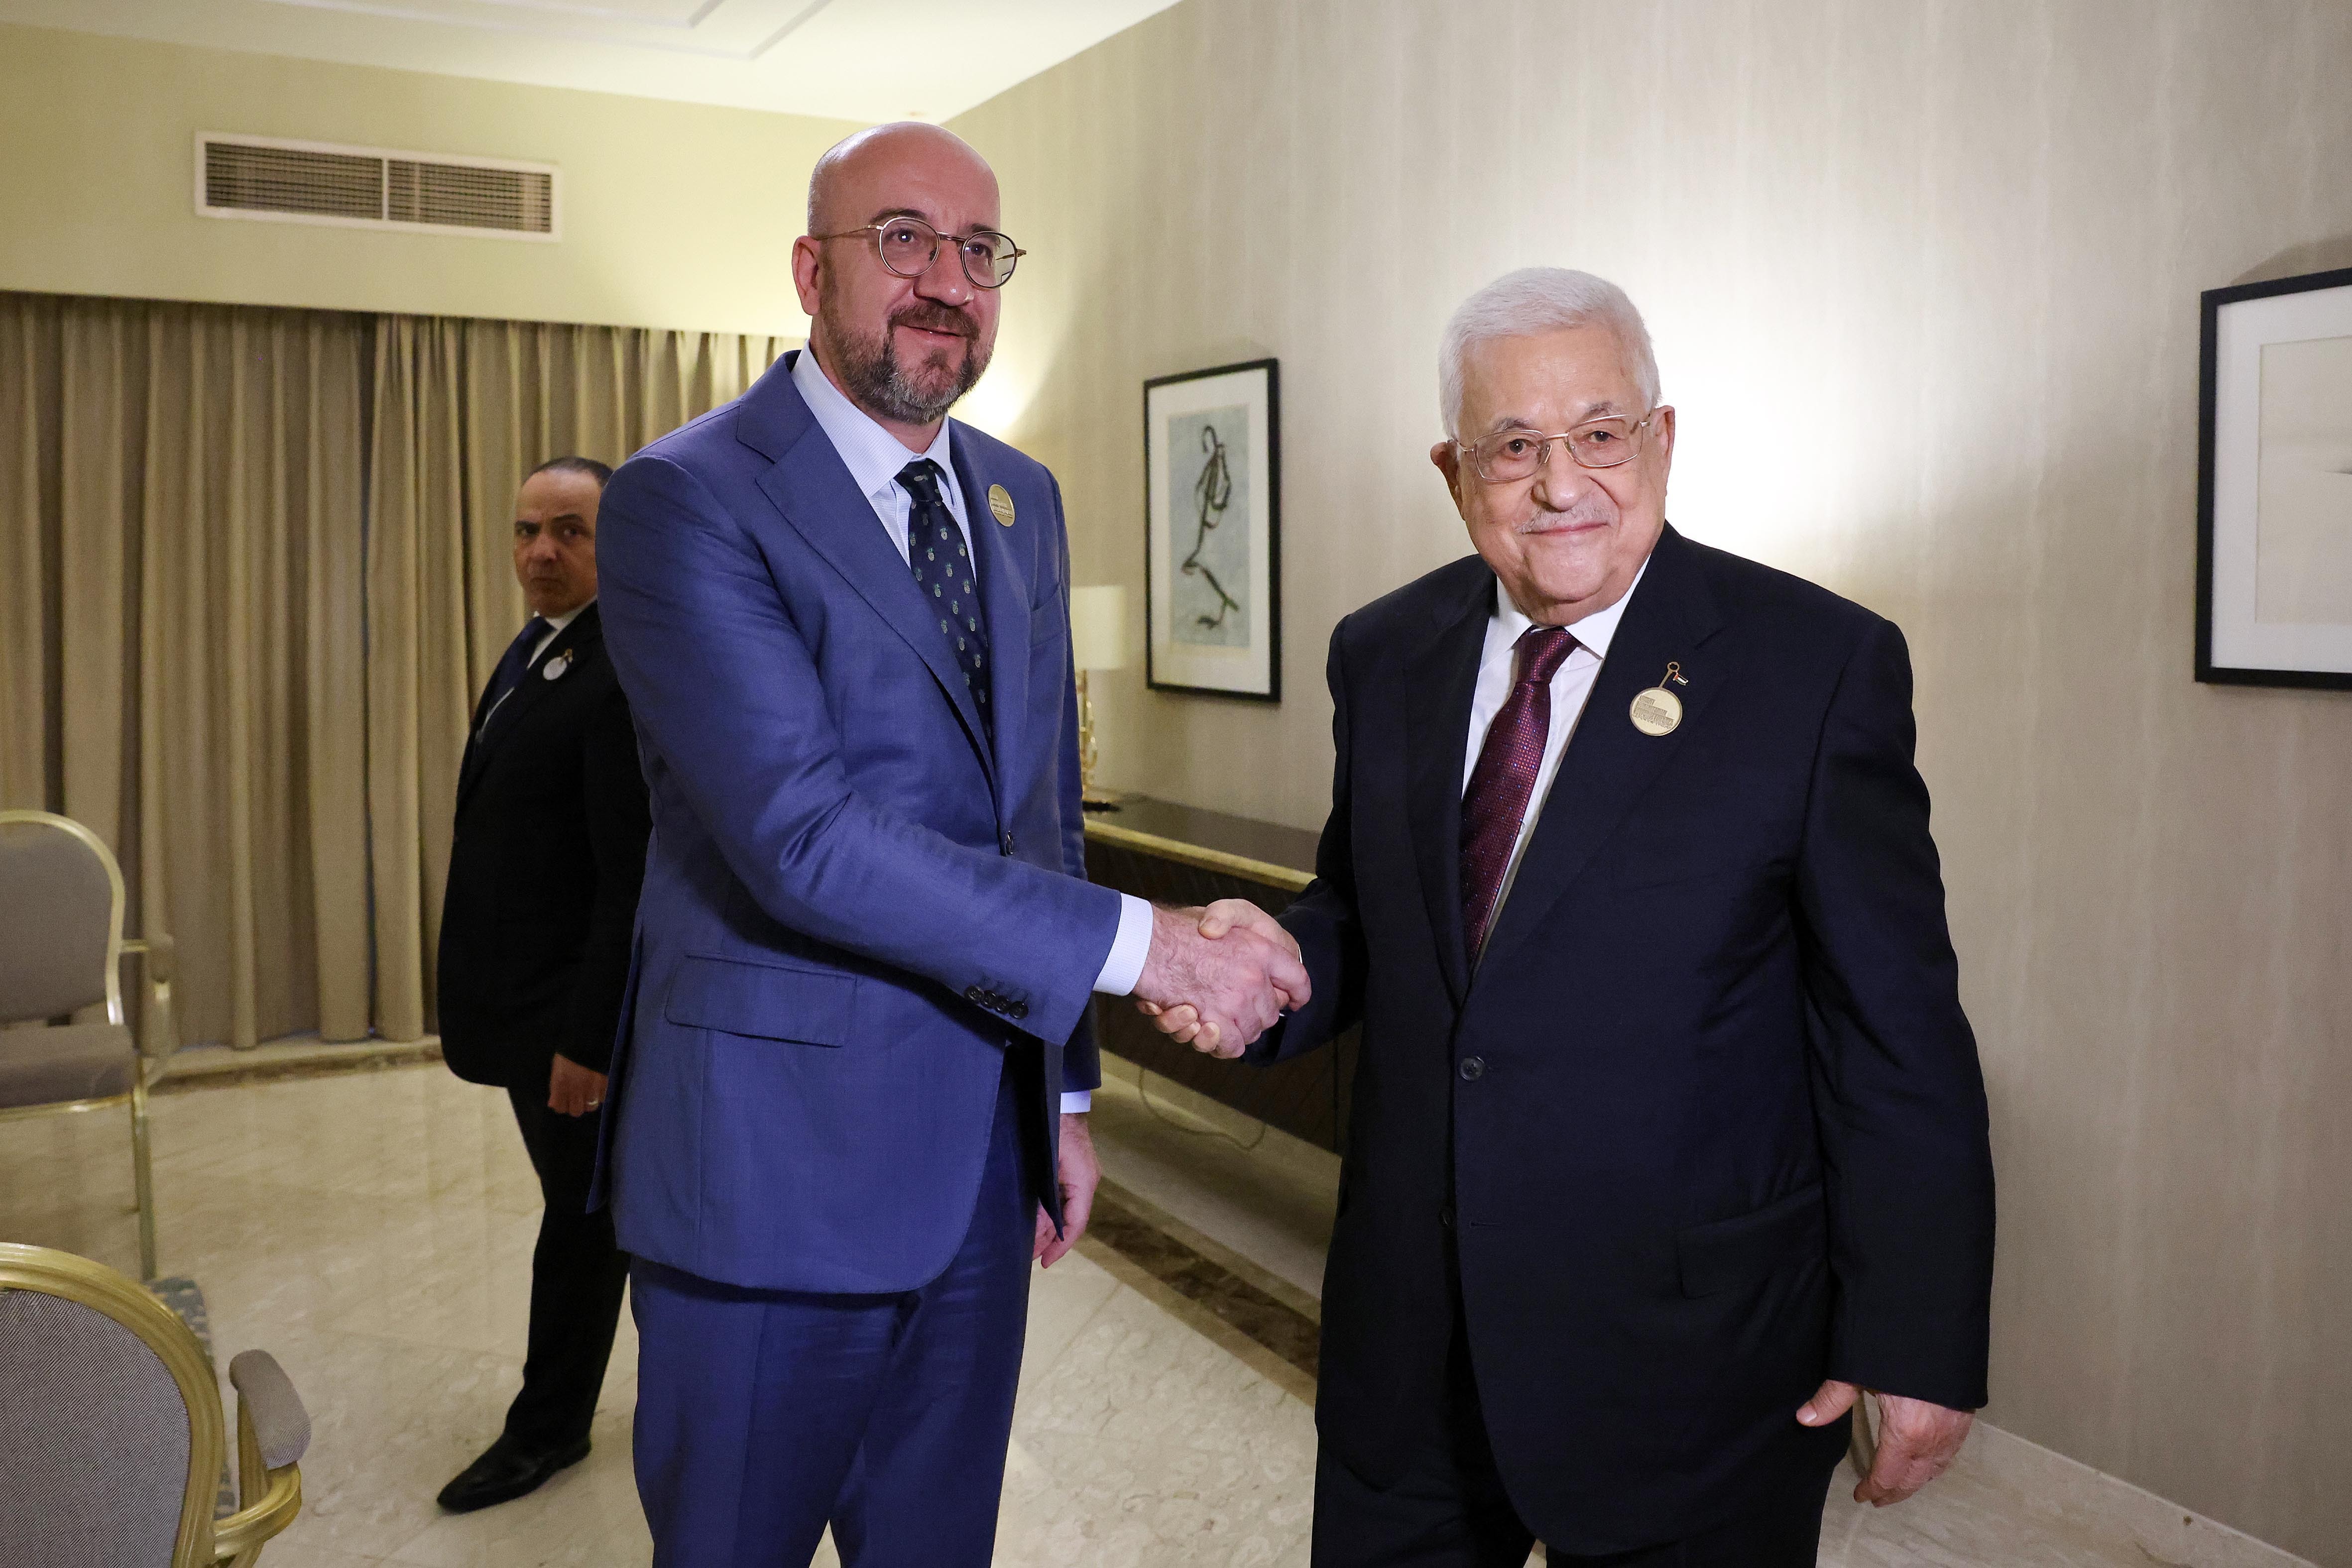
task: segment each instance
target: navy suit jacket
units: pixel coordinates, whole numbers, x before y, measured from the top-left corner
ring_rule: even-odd
[[[1337,768],[1315,883],[1282,918],[1306,951],[1314,999],[1253,1049],[1261,1059],[1295,1055],[1361,1019],[1365,1030],[1325,1291],[1318,1422],[1326,1444],[1368,1479],[1388,1485],[1442,1427],[1449,1345],[1462,1326],[1501,1474],[1526,1522],[1556,1549],[1598,1555],[1673,1540],[1726,1522],[1832,1464],[1846,1427],[1801,1428],[1793,1413],[1826,1375],[1961,1408],[1984,1404],[1993,1209],[1986,1103],[1972,1035],[1959,1004],[1926,789],[1915,768],[1908,654],[1892,623],[1811,585],[1665,531],[1627,606],[1480,962],[1464,951],[1458,846],[1469,709],[1496,582],[1475,556],[1442,569],[1347,617],[1331,640]],[[1673,662],[1686,675],[1680,727],[1659,738],[1635,729],[1628,707]]]
[[[591,1071],[606,1071],[623,997],[648,829],[646,795],[629,711],[604,651],[598,607],[592,602],[563,628],[507,698],[488,735],[481,728],[491,703],[487,688],[478,702],[460,771],[437,958],[437,1019],[446,1062],[461,1079],[546,1093],[552,1056],[559,1052]]]
[[[1099,1084],[1087,1003],[1119,924],[1118,894],[1085,882],[1064,525],[1058,488],[1043,465],[958,423],[950,453],[970,511],[992,675],[993,750],[935,617],[873,509],[791,382],[788,355],[741,397],[652,444],[615,473],[600,508],[600,591],[606,642],[638,727],[654,823],[604,1128],[604,1180],[625,1251],[709,1279],[749,1288],[843,1292],[907,1291],[938,1275],[961,1243],[975,1202],[1002,1073],[1019,1073],[1031,1172],[1050,1208],[1059,1093]],[[1009,493],[1014,520],[1001,527],[985,503],[992,485]]]

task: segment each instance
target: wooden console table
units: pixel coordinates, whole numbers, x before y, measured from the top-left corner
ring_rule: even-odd
[[[1317,835],[1311,831],[1144,798],[1129,798],[1114,811],[1087,814],[1087,862],[1091,881],[1160,903],[1188,906],[1239,896],[1277,914],[1310,883]],[[1095,1008],[1098,1038],[1105,1050],[1300,1138],[1336,1152],[1344,1148],[1349,1094],[1359,1043],[1356,1030],[1304,1057],[1266,1068],[1216,1060],[1166,1039],[1125,1001],[1099,998]]]

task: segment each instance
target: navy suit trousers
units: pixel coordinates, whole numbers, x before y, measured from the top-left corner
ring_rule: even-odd
[[[1000,1085],[985,1170],[963,1245],[942,1274],[911,1291],[867,1295],[755,1291],[725,1285],[639,1259],[632,1264],[631,1296],[641,1341],[634,1465],[656,1546],[656,1568],[806,1568],[829,1521],[845,1568],[983,1568],[990,1563],[1024,1339],[1037,1197],[1024,1168],[1016,1073],[1006,1071]]]

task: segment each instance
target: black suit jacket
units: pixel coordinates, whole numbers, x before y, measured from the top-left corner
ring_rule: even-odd
[[[1459,1312],[1500,1471],[1527,1523],[1555,1548],[1596,1555],[1678,1538],[1718,1524],[1832,1463],[1846,1425],[1808,1431],[1792,1416],[1825,1375],[1966,1409],[1984,1403],[1993,1211],[1986,1104],[1973,1037],[1959,1005],[1926,789],[1915,768],[1908,653],[1891,622],[1802,581],[1665,532],[1625,611],[1480,963],[1464,952],[1457,849],[1469,707],[1496,582],[1475,556],[1440,570],[1346,618],[1330,644],[1337,764],[1316,883],[1282,918],[1306,951],[1314,1000],[1253,1049],[1261,1059],[1295,1055],[1362,1019],[1363,1044],[1325,1291],[1318,1426],[1328,1448],[1368,1479],[1387,1485],[1439,1428],[1448,1347]],[[1679,728],[1654,738],[1632,726],[1629,705],[1675,661],[1687,678]]]
[[[651,824],[628,706],[605,653],[597,606],[592,602],[550,644],[505,702],[486,736],[481,729],[487,704],[478,700],[460,772],[454,838],[438,948],[439,1023],[445,1059],[460,1078],[544,1092],[554,1052],[601,1072],[609,1065],[628,967],[634,920]],[[560,677],[544,678],[562,659]]]

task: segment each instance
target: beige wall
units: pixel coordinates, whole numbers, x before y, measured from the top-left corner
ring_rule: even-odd
[[[631,325],[799,336],[806,328],[789,281],[788,249],[802,225],[806,175],[817,154],[853,128],[845,122],[0,26],[0,289]],[[194,206],[194,137],[207,130],[555,163],[563,169],[563,236],[557,244],[197,217]]]
[[[1141,583],[1140,382],[1264,352],[1283,361],[1286,699],[1278,710],[1144,694],[1139,668],[1105,678],[1103,753],[1112,783],[1306,826],[1319,823],[1328,780],[1324,642],[1339,614],[1466,549],[1424,452],[1435,434],[1433,355],[1442,317],[1469,288],[1517,264],[1564,262],[1620,279],[1649,312],[1683,435],[1671,512],[1689,534],[1811,576],[1899,620],[1916,650],[1923,768],[1935,792],[1967,995],[1990,1073],[2003,1198],[1993,1420],[2328,1564],[2352,1563],[2352,696],[2202,687],[2191,680],[2198,292],[2250,274],[2352,263],[2352,118],[2343,110],[2352,9],[2340,0],[1680,1],[1651,5],[1192,0],[955,120],[1003,175],[1008,228],[1034,251],[1012,288],[1000,361],[974,411],[1056,465],[1072,507],[1078,580]]]

